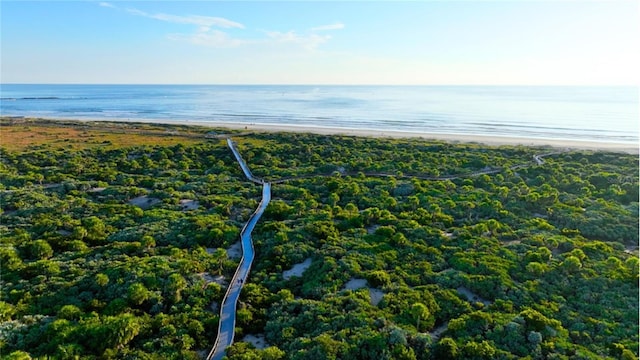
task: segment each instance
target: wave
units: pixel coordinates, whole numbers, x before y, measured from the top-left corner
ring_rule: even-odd
[[[29,100],[85,100],[89,98],[85,97],[70,97],[48,96],[30,96],[28,97],[1,97],[0,100],[3,101],[8,101]]]
[[[0,100],[10,100],[14,101],[19,100],[57,100],[62,99],[59,97],[51,96],[48,96],[44,97],[28,97],[14,98],[8,97],[10,98],[0,98]]]

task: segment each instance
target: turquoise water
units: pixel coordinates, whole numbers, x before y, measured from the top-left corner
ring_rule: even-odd
[[[624,143],[638,143],[639,93],[637,87],[538,87],[516,86],[378,86],[210,85],[50,85],[4,84],[0,86],[0,113],[4,116],[21,116],[75,119],[118,120],[144,120],[216,122],[230,122],[251,124],[306,125],[351,129],[388,130],[407,131],[419,133],[436,133],[598,141]]]

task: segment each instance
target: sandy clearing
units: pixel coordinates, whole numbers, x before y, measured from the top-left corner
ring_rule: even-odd
[[[344,290],[356,290],[367,286],[367,280],[363,279],[352,278],[344,285]]]
[[[228,258],[233,259],[238,259],[242,257],[242,246],[241,241],[237,241],[237,242],[233,244],[227,249],[226,248],[227,256]]]
[[[384,295],[383,291],[375,288],[367,287],[367,280],[355,278],[351,278],[345,285],[342,290],[350,290],[354,291],[363,288],[367,288],[368,292],[369,292],[370,302],[373,306],[377,306],[382,299]]]
[[[492,302],[488,300],[482,298],[478,295],[472,292],[472,291],[465,287],[461,286],[456,289],[458,293],[459,293],[463,295],[471,302],[481,302],[485,305],[489,305],[493,303]]]
[[[197,274],[201,277],[202,277],[206,284],[213,283],[215,283],[223,287],[227,286],[227,282],[223,275],[217,275],[215,276],[209,273],[203,272]]]
[[[254,335],[250,334],[247,334],[247,335],[243,337],[241,341],[250,343],[254,345],[257,349],[261,349],[261,350],[266,348],[269,346],[266,342],[265,337],[263,334],[258,334]]]
[[[286,281],[287,280],[294,276],[299,277],[301,277],[305,270],[311,266],[312,260],[311,258],[306,258],[302,263],[294,264],[290,270],[287,270],[283,271],[283,277]]]
[[[215,278],[209,273],[204,272],[202,273],[198,273],[199,276],[202,277],[205,282],[205,283],[209,284],[207,283],[215,282]]]
[[[435,328],[430,332],[428,333],[431,337],[433,342],[437,342],[442,334],[448,329],[448,322],[445,323]]]
[[[225,249],[227,256],[227,258],[232,259],[238,259],[242,257],[242,245],[240,240],[230,246],[229,248]],[[219,248],[206,248],[206,252],[211,255],[215,254],[218,249]]]
[[[197,200],[185,199],[180,199],[179,203],[182,209],[182,211],[188,211],[195,210],[199,208],[199,203]]]
[[[161,200],[157,198],[149,197],[147,195],[143,195],[129,200],[129,204],[140,207],[140,208],[145,209],[152,207],[152,206],[161,202]]]
[[[370,297],[370,302],[373,306],[377,306],[380,302],[384,296],[384,292],[378,289],[374,288],[368,288]]]
[[[504,247],[505,246],[516,245],[521,244],[521,240],[509,240],[511,241],[507,241],[502,243]]]

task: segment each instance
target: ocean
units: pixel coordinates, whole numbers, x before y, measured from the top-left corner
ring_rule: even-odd
[[[391,130],[424,133],[479,135],[566,140],[580,140],[632,144],[638,144],[639,122],[639,89],[635,87],[556,87],[528,86],[334,86],[262,85],[59,85],[1,84],[0,89],[0,115],[5,116],[16,116],[73,119],[180,122],[230,122],[242,124],[269,124],[387,131]]]

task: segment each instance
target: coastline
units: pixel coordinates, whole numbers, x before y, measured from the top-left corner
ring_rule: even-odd
[[[220,127],[238,130],[273,132],[308,133],[323,135],[339,135],[363,137],[388,138],[418,138],[426,140],[435,140],[456,143],[476,143],[493,146],[506,145],[541,146],[548,146],[560,149],[568,149],[602,151],[623,152],[633,154],[640,153],[639,144],[632,144],[576,140],[508,137],[504,136],[475,135],[463,134],[429,133],[410,132],[406,131],[358,129],[332,128],[327,127],[262,124],[216,123],[214,127]],[[189,122],[184,124],[213,127],[211,123],[201,122]]]
[[[415,132],[391,130],[357,129],[314,126],[307,125],[247,123],[233,122],[216,122],[180,120],[150,119],[127,119],[121,118],[99,119],[83,118],[85,119],[45,117],[11,117],[2,118],[33,120],[41,119],[55,121],[102,122],[115,122],[199,126],[213,128],[225,128],[233,130],[243,130],[251,132],[294,133],[309,133],[321,135],[334,135],[381,138],[415,138],[442,141],[453,143],[474,143],[492,146],[509,145],[516,145],[542,147],[547,146],[558,149],[584,150],[618,152],[633,154],[640,154],[640,144],[591,141],[587,140],[559,139],[531,138],[503,136],[460,134]]]

